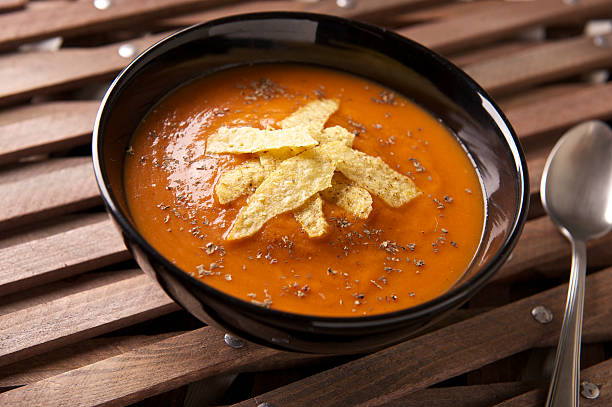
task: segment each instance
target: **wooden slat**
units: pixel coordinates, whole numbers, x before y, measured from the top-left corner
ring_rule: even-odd
[[[440,3],[445,3],[452,0],[393,0],[359,1],[355,2],[353,7],[338,7],[336,0],[303,1],[289,0],[269,0],[265,1],[249,2],[242,4],[231,5],[196,13],[192,13],[164,20],[164,25],[175,27],[187,26],[234,14],[271,11],[292,11],[328,14],[349,18],[370,21],[384,21],[396,14],[424,6],[430,7]]]
[[[0,206],[2,210],[0,214],[0,230],[11,228],[40,220],[44,218],[90,207],[101,202],[98,189],[93,174],[91,159],[87,157],[72,158],[53,160],[46,162],[37,163],[13,170],[0,173]]]
[[[596,407],[606,407],[612,405],[612,391],[609,390],[612,388],[612,358],[587,369],[582,370],[580,374],[580,382],[585,381],[596,384],[600,387],[600,396],[596,399],[590,400],[580,397],[580,405]],[[545,402],[547,393],[547,388],[539,388],[495,405],[497,407],[539,407]]]
[[[277,405],[307,406],[318,405],[338,406],[353,405],[382,405],[396,403],[410,393],[538,345],[546,338],[555,336],[559,331],[567,286],[563,285],[536,295],[496,309],[484,314],[331,369],[238,404],[245,407],[267,402]],[[585,328],[602,323],[612,317],[612,311],[608,305],[612,298],[612,268],[588,277],[585,311]],[[546,305],[557,317],[549,325],[538,324],[530,314],[530,310],[536,305]]]
[[[5,314],[0,316],[0,365],[5,365],[59,347],[80,341],[178,309],[177,305],[146,275],[137,276],[67,296],[45,303]]]
[[[612,46],[596,46],[592,37],[579,37],[570,39],[556,41],[533,47],[527,50],[501,57],[481,63],[465,66],[464,70],[489,92],[498,96],[511,91],[516,92],[521,89],[538,84],[566,77],[595,69],[612,65]],[[603,36],[603,41],[612,41],[612,35]]]
[[[91,138],[92,127],[100,101],[63,101],[32,105],[0,113],[0,165],[32,155],[53,152],[88,143]]]
[[[4,12],[11,11],[23,8],[27,3],[27,0],[0,0],[0,12]]]
[[[263,370],[297,365],[302,361],[320,357],[312,355],[276,351],[249,343],[241,349],[233,349],[225,344],[222,332],[210,327],[206,327],[191,332],[136,349],[132,351],[13,390],[0,394],[0,402],[3,406],[20,405],[37,405],[42,403],[46,406],[75,405],[83,406],[116,405],[125,405],[206,377],[253,369]]]
[[[602,85],[586,86],[580,90],[572,89],[566,94],[508,109],[506,113],[515,130],[523,142],[534,136],[552,133],[559,133],[582,121],[598,118],[604,120],[612,119],[612,83]]]
[[[28,9],[0,16],[0,47],[5,49],[24,43],[55,36],[72,37],[80,34],[102,32],[122,27],[130,27],[149,22],[154,18],[159,18],[222,4],[221,0],[140,0],[136,2],[129,0],[113,0],[108,8],[101,10],[95,8],[92,1],[73,1],[42,9]]]
[[[183,332],[172,332],[153,335],[119,336],[109,337],[102,337],[86,340],[36,356],[8,365],[0,367],[0,387],[12,387],[25,385],[106,359],[177,335]]]
[[[16,54],[7,54],[0,57],[0,75],[3,79],[0,83],[0,105],[11,103],[39,94],[73,88],[88,83],[105,79],[109,79],[130,62],[131,58],[121,57],[118,53],[118,48],[126,42],[90,48],[71,48],[63,49],[53,52],[35,52]],[[128,41],[135,47],[138,53],[169,34],[152,35]],[[42,59],[45,63],[41,64]]]
[[[130,256],[115,225],[108,218],[100,219],[96,217],[85,225],[60,233],[0,250],[0,295],[26,289],[36,285],[40,285],[76,274],[128,259]]]
[[[438,51],[442,53],[455,52],[462,49],[470,48],[500,39],[534,26],[567,21],[573,21],[580,18],[594,17],[604,12],[612,10],[612,4],[606,0],[582,0],[571,5],[565,2],[556,0],[538,0],[517,2],[501,1],[486,4],[478,11],[472,11],[458,16],[399,30],[399,33]]]

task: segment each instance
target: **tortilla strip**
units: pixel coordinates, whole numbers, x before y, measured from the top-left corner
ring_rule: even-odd
[[[393,207],[399,207],[407,203],[417,196],[421,194],[421,192],[411,179],[395,171],[384,162],[381,158],[370,156],[364,153],[345,146],[343,148],[334,150],[325,150],[331,160],[337,160],[337,170],[341,172],[350,180],[369,191],[371,193],[380,197],[389,205]]]
[[[309,126],[300,128],[282,129],[275,130],[273,129],[267,129],[263,130],[249,127],[221,127],[207,139],[206,153],[251,153],[288,147],[311,147],[319,144],[312,136],[317,133]]]
[[[223,173],[219,178],[215,187],[215,192],[220,203],[225,204],[234,200],[242,195],[252,191],[262,183],[265,177],[265,170],[257,160],[250,160],[245,162],[237,167]]]
[[[319,237],[325,234],[327,231],[328,224],[324,216],[322,208],[323,202],[319,193],[317,193],[306,201],[302,206],[293,211],[294,216],[301,225],[310,238]]]
[[[267,221],[279,214],[296,209],[302,205],[311,197],[318,192],[331,186],[331,181],[335,167],[335,160],[328,157],[333,155],[334,148],[326,145],[307,150],[296,156],[281,162],[278,166],[262,183],[250,197],[246,206],[241,209],[226,238],[228,240],[235,240],[250,236],[257,232]]]
[[[283,129],[289,128],[302,127],[306,125],[311,127],[313,131],[317,134],[321,132],[325,124],[329,118],[339,107],[339,101],[335,99],[322,99],[310,102],[282,120],[278,122],[278,126]]]
[[[372,209],[372,198],[370,194],[367,190],[352,183],[346,177],[337,171],[332,178],[332,186],[329,188],[320,192],[323,199],[335,204],[345,210],[350,214],[358,218],[367,219]]]
[[[321,143],[326,143],[334,141],[342,141],[347,147],[352,147],[355,135],[349,131],[345,128],[340,126],[335,126],[326,128],[319,134],[312,136]]]

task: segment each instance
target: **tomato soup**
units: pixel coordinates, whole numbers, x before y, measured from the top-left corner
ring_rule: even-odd
[[[485,214],[481,183],[469,156],[452,133],[436,118],[404,96],[377,84],[346,73],[307,65],[289,64],[264,64],[230,69],[191,81],[161,100],[146,116],[136,131],[126,154],[125,185],[130,213],[138,230],[156,250],[191,276],[228,294],[264,307],[296,313],[323,316],[361,316],[390,312],[414,306],[439,296],[457,282],[469,265],[480,243]],[[371,210],[366,218],[354,216],[332,202],[323,200],[322,209],[328,230],[322,236],[310,238],[291,211],[277,214],[249,237],[228,241],[227,236],[241,209],[249,204],[249,198],[256,188],[225,204],[219,202],[214,189],[223,174],[255,158],[256,153],[206,153],[207,139],[221,127],[250,127],[258,129],[279,129],[279,122],[311,101],[333,98],[339,106],[325,123],[325,127],[340,126],[354,135],[352,149],[381,160],[394,171],[412,180],[421,193],[400,207],[393,207],[375,194],[371,194]]]

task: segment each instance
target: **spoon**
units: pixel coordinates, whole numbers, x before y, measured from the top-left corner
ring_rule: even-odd
[[[570,241],[572,249],[572,259],[570,279],[563,323],[556,354],[554,368],[546,404],[547,407],[577,407],[579,394],[580,354],[583,309],[586,271],[586,241],[603,236],[612,229],[612,129],[600,121],[589,121],[571,128],[555,145],[546,162],[541,182],[540,193],[543,205],[548,214],[564,236]]]

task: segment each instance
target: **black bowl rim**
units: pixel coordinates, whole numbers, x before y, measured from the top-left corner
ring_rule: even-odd
[[[527,164],[518,138],[509,122],[501,110],[485,91],[468,75],[449,61],[419,43],[388,30],[373,25],[344,18],[322,14],[301,12],[278,11],[269,12],[238,14],[209,21],[187,27],[168,36],[149,47],[129,63],[117,76],[109,87],[99,107],[94,125],[92,137],[92,155],[95,177],[104,202],[112,216],[125,233],[176,277],[188,284],[195,284],[207,294],[265,318],[277,318],[302,322],[308,326],[335,328],[364,328],[392,324],[423,317],[464,302],[495,273],[507,258],[517,243],[528,214],[529,198],[529,181],[527,173]],[[467,85],[494,109],[486,109],[499,130],[503,135],[516,164],[520,194],[518,198],[519,206],[516,210],[512,227],[498,251],[488,263],[470,279],[433,299],[418,305],[392,312],[365,316],[335,317],[300,314],[262,307],[225,293],[212,287],[193,277],[170,262],[145,240],[131,224],[121,210],[110,188],[106,172],[103,166],[102,139],[99,133],[105,111],[120,86],[128,82],[133,70],[152,59],[151,53],[170,41],[174,41],[188,33],[226,23],[264,19],[288,19],[305,20],[338,24],[342,26],[350,26],[382,36],[403,46],[414,48],[447,69]]]

